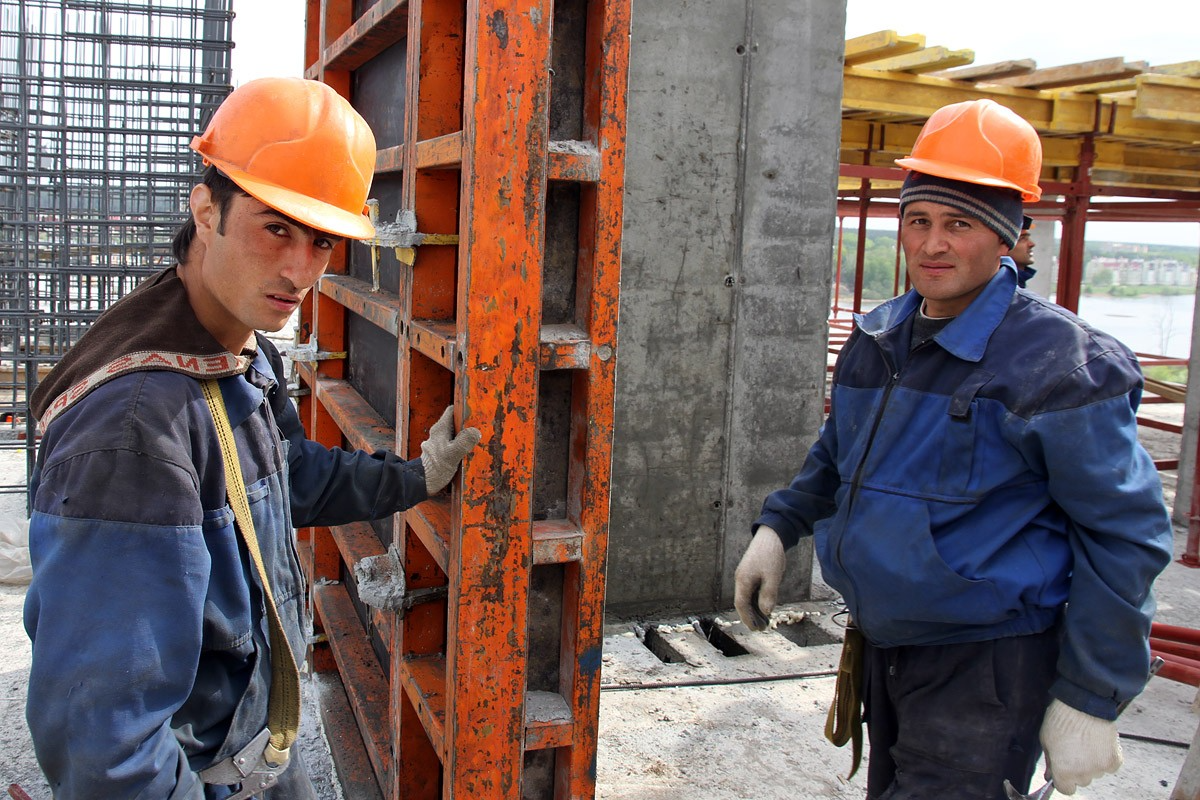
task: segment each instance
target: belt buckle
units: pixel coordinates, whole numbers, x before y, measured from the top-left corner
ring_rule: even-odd
[[[280,751],[270,745],[271,731],[265,728],[237,753],[200,772],[200,777],[205,783],[221,785],[240,784],[241,789],[227,800],[243,800],[254,797],[276,785],[279,777],[290,763],[289,750]]]

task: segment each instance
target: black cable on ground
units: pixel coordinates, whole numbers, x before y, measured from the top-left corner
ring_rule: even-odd
[[[1119,733],[1119,737],[1122,739],[1172,747],[1186,749],[1190,748],[1190,743],[1134,734],[1123,733]]]

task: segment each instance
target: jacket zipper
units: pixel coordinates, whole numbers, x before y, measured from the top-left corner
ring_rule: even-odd
[[[863,455],[852,479],[850,491],[847,498],[847,512],[844,518],[849,521],[854,502],[861,487],[865,465],[871,453],[874,441],[892,392],[899,382],[902,370],[893,367],[883,347],[879,345],[877,336],[870,336],[879,349],[881,357],[891,372],[891,377],[884,390],[878,412],[874,418]],[[845,530],[839,538],[836,550],[837,563],[858,596],[857,588],[853,579],[845,568],[842,556],[842,550],[845,538]]]

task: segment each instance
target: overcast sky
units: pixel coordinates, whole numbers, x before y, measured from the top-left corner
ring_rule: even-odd
[[[1091,0],[1087,3],[1061,0],[1008,0],[1002,3],[985,4],[952,0],[847,0],[846,38],[884,30],[894,30],[901,34],[924,34],[928,46],[975,50],[975,65],[1030,57],[1043,67],[1114,57],[1157,65],[1200,59],[1200,0],[1145,0],[1141,4],[1124,0]],[[303,70],[304,0],[235,0],[233,68],[235,85],[266,75],[301,75]],[[1088,226],[1088,239],[1180,244],[1200,247],[1200,223],[1094,223]],[[1004,11],[1007,22],[987,16],[992,11]]]

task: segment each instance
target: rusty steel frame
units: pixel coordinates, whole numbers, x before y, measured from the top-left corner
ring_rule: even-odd
[[[412,458],[420,455],[419,443],[446,404],[454,404],[456,424],[479,427],[483,442],[468,458],[448,494],[431,499],[392,520],[392,541],[403,555],[409,589],[447,585],[448,599],[414,607],[401,617],[356,606],[352,564],[386,549],[375,529],[365,523],[302,532],[302,560],[313,584],[312,603],[320,635],[311,657],[315,670],[338,675],[348,709],[323,709],[339,773],[358,788],[373,781],[384,798],[520,798],[526,753],[554,749],[552,785],[538,788],[542,797],[594,797],[613,420],[630,13],[630,0],[578,0],[586,18],[580,141],[550,141],[549,126],[552,28],[557,4],[549,0],[379,0],[356,16],[352,0],[307,0],[306,76],[324,81],[354,102],[354,73],[393,45],[405,45],[403,143],[378,150],[375,174],[402,175],[402,206],[415,211],[420,231],[457,236],[457,246],[418,247],[412,265],[401,265],[398,292],[392,293],[351,276],[346,245],[336,253],[329,274],[302,309],[299,339],[315,336],[322,354],[346,352],[351,320],[363,320],[396,339],[396,424],[391,426],[352,385],[345,358],[298,364],[300,410],[309,436],[329,446],[386,447]],[[570,371],[565,517],[536,520],[533,508],[540,383],[547,371]],[[544,321],[542,311],[548,181],[579,186],[578,247],[574,259],[574,319]],[[539,565],[560,565],[563,583],[556,692],[528,688],[530,574]]]

